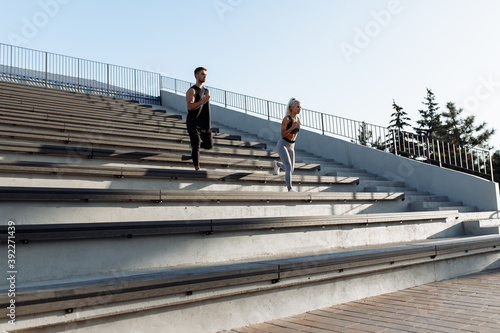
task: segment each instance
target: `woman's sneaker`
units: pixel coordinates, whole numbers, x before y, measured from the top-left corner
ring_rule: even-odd
[[[274,161],[273,164],[274,162],[274,167],[273,174],[275,175],[279,175],[280,169],[279,164],[278,166],[278,161]]]

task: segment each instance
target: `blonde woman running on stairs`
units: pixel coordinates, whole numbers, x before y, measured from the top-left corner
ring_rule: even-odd
[[[282,121],[281,130],[281,139],[277,142],[276,149],[280,157],[281,162],[274,161],[274,174],[279,174],[280,169],[285,170],[285,179],[288,190],[288,192],[297,192],[292,189],[292,174],[294,170],[295,160],[295,153],[294,149],[296,137],[300,129],[300,120],[298,116],[302,110],[301,102],[292,97],[288,103],[286,114]]]

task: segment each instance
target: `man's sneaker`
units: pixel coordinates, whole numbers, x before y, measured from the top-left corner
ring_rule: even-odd
[[[273,174],[278,175],[279,175],[280,169],[279,164],[278,166],[278,161],[274,161],[273,164],[274,162],[274,167]]]
[[[298,192],[296,191],[292,189],[291,189],[287,192]]]

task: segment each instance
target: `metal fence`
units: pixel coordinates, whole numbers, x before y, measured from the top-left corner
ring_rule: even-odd
[[[379,126],[323,113],[307,109],[302,109],[301,114],[301,125],[325,135],[339,136],[348,139],[352,142],[372,146],[379,147],[384,144],[389,131],[384,127]],[[281,121],[285,115],[286,105],[262,99],[207,86],[210,91],[211,99],[211,103],[217,104],[231,109],[247,113],[251,113],[257,116],[271,120]],[[194,83],[184,81],[169,77],[162,76],[162,90],[170,91],[179,94],[184,94]]]
[[[390,137],[390,151],[398,155],[444,167],[476,175],[493,181],[493,172],[491,151],[479,148],[462,146],[427,136],[401,131],[392,130]]]
[[[143,103],[160,105],[160,74],[146,71],[129,68],[66,56],[9,45],[0,43],[0,80],[44,86],[52,88],[131,99]]]
[[[321,134],[335,136],[347,139],[351,142],[391,152],[398,155],[472,174],[485,178],[493,180],[492,156],[490,151],[485,149],[464,147],[437,139],[407,132],[390,130],[385,127],[340,117],[311,110],[303,109],[301,113],[301,124]],[[210,90],[211,102],[225,107],[272,120],[281,121],[285,114],[286,105],[211,87],[206,87]],[[161,82],[161,89],[183,95],[194,83],[184,81],[162,75]]]

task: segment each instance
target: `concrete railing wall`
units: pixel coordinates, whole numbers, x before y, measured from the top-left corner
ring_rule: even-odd
[[[302,149],[321,157],[329,159],[360,169],[364,169],[391,180],[402,181],[407,185],[423,191],[428,191],[437,195],[444,195],[454,201],[460,201],[466,205],[475,206],[482,211],[492,211],[498,213],[500,207],[499,184],[471,175],[409,159],[378,150],[317,133],[302,128],[296,144],[297,149]],[[264,140],[275,141],[279,140],[280,127],[279,123],[212,104],[211,109],[213,120],[223,125],[236,128],[256,135]],[[161,102],[163,106],[187,113],[185,96],[166,91],[161,91]]]

